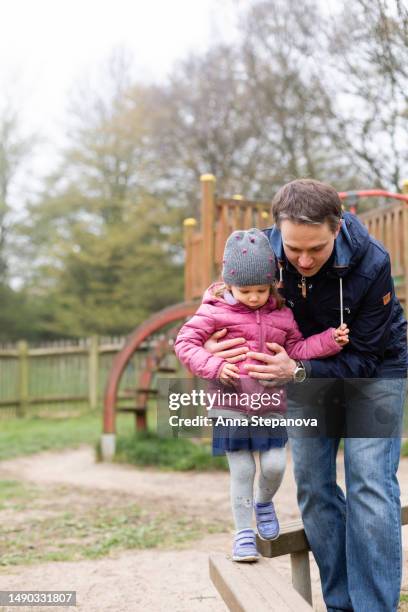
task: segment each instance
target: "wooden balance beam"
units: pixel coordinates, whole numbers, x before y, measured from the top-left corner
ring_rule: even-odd
[[[235,563],[230,560],[232,559],[221,553],[210,555],[210,576],[213,583],[222,597],[229,610],[236,612],[311,612],[312,608],[302,597],[277,571],[270,567],[266,560],[261,559],[256,563]]]
[[[310,548],[301,520],[281,525],[280,537],[276,540],[267,542],[257,538],[257,548],[263,557],[272,558],[287,554],[291,555],[292,586],[273,568],[262,559],[255,563],[239,563],[233,562],[230,556],[219,553],[210,555],[209,562],[210,578],[229,609],[233,612],[284,612],[304,612],[312,610],[312,598],[310,574],[309,554]],[[408,525],[408,505],[406,502],[401,509],[401,525]]]

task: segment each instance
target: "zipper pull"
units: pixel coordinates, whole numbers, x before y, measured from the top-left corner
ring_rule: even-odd
[[[301,284],[297,287],[301,289],[303,299],[304,298],[306,298],[307,292],[307,288],[306,279],[303,275],[301,278]]]
[[[260,324],[260,317],[259,312],[258,310],[254,311],[256,312],[256,320],[257,324]]]
[[[278,262],[279,276],[279,281],[276,286],[277,288],[278,289],[282,289],[284,285],[283,284],[283,266],[282,264]]]

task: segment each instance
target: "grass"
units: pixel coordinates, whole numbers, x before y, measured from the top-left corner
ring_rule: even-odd
[[[408,595],[406,592],[402,592],[400,595],[400,600],[398,608],[398,612],[408,612]]]
[[[0,572],[13,565],[100,558],[122,550],[168,547],[174,548],[208,533],[222,532],[230,527],[225,519],[215,522],[206,517],[186,515],[184,510],[176,505],[163,507],[145,498],[136,500],[125,493],[113,496],[110,491],[92,490],[64,485],[38,485],[12,480],[0,480],[0,537],[2,553],[0,557]],[[102,425],[101,413],[90,413],[70,418],[32,418],[2,420],[0,438],[0,460],[47,450],[60,450],[86,443],[98,447]],[[183,439],[163,439],[152,433],[133,434],[134,420],[133,415],[121,415],[117,422],[118,460],[143,466],[151,465],[165,469],[226,469],[225,458],[212,458],[208,446]]]
[[[10,480],[0,481],[0,539],[2,543],[2,553],[0,559],[0,569],[19,564],[32,564],[50,561],[75,561],[83,559],[95,559],[128,549],[139,549],[177,547],[206,533],[222,532],[228,528],[228,524],[220,519],[216,524],[206,519],[185,515],[182,508],[158,508],[157,503],[144,499],[142,506],[135,504],[135,499],[123,492],[119,497],[108,491],[95,490],[91,492],[77,487],[69,487],[60,485],[43,487]]]
[[[74,417],[64,418],[48,418],[30,417],[9,419],[1,421],[0,442],[0,460],[50,450],[61,450],[75,447],[81,444],[90,444],[96,448],[98,457],[100,460],[100,437],[102,429],[102,416],[98,411]],[[162,438],[151,432],[134,433],[134,417],[130,415],[121,415],[117,420],[117,450],[115,461],[142,466],[153,466],[161,469],[182,470],[207,470],[228,469],[225,457],[212,457],[209,446],[201,443],[195,443],[187,439]]]
[[[212,457],[209,444],[198,443],[185,439],[162,438],[151,432],[139,432],[132,435],[121,435],[117,437],[115,461],[142,466],[152,466],[164,469],[181,471],[196,470],[224,470],[228,469],[226,457]]]
[[[54,450],[77,446],[83,443],[96,444],[101,432],[102,422],[102,414],[94,412],[75,417],[65,418],[44,418],[28,417],[19,419],[15,418],[0,421],[0,460],[47,450],[56,449]]]

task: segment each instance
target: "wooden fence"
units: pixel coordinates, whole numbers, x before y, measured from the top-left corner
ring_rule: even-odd
[[[94,336],[76,341],[53,342],[30,347],[24,340],[16,344],[0,345],[0,417],[21,416],[28,414],[52,414],[82,407],[94,409],[102,403],[103,393],[114,356],[122,349],[126,340],[126,337],[106,338]],[[121,383],[121,387],[134,387],[137,375],[142,367],[150,342],[141,346],[129,363]]]

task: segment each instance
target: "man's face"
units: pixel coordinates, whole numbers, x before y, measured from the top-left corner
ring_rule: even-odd
[[[316,225],[301,223],[295,223],[287,219],[282,221],[280,226],[284,249],[286,256],[289,261],[298,271],[302,276],[309,277],[315,275],[331,256],[334,246],[334,241],[340,230],[340,222],[336,232],[332,232],[328,223],[326,222]]]

